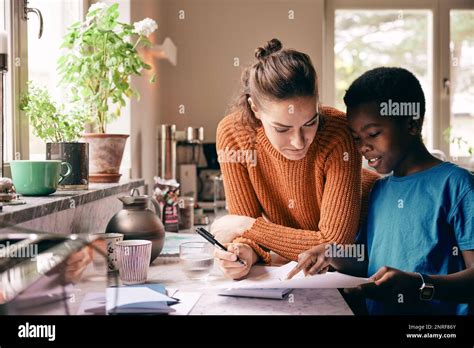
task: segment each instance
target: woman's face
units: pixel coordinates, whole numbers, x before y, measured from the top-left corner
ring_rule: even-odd
[[[259,108],[250,100],[251,105],[255,115],[261,122],[266,135],[273,147],[289,160],[299,160],[304,158],[309,148],[315,137],[319,121],[316,97],[311,97],[298,97],[289,99],[282,101],[264,101],[262,106]]]

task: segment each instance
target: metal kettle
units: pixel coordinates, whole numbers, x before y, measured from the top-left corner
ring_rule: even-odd
[[[151,262],[158,257],[163,248],[165,237],[164,227],[160,217],[160,208],[158,202],[152,197],[140,194],[138,189],[134,188],[131,192],[130,196],[117,197],[123,204],[123,208],[112,217],[106,228],[106,233],[120,233],[124,234],[124,240],[137,239],[142,239],[152,241]],[[155,211],[149,209],[151,202],[154,207]]]

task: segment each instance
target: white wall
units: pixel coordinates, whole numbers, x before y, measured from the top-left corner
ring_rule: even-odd
[[[132,177],[144,177],[147,183],[151,185],[156,166],[156,129],[158,124],[175,123],[179,131],[188,126],[203,126],[205,130],[205,142],[214,142],[217,124],[223,116],[232,98],[238,90],[242,68],[253,60],[253,54],[256,47],[275,37],[280,39],[285,47],[297,49],[309,53],[322,81],[322,61],[324,4],[323,0],[132,0],[131,4],[131,22],[147,17],[157,20],[159,27],[155,38],[160,45],[166,36],[170,37],[178,47],[178,63],[176,68],[166,61],[154,61],[154,65],[158,68],[158,83],[150,86],[146,80],[134,78],[133,83],[140,91],[142,98],[140,102],[132,101],[131,106],[132,121],[131,125]],[[234,58],[239,58],[240,66],[234,67]],[[180,115],[179,108],[184,105],[185,113]],[[184,10],[184,20],[178,17],[183,14]]]

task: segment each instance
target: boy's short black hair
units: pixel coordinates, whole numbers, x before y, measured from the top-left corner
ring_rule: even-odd
[[[359,77],[351,84],[344,97],[344,101],[347,107],[354,107],[368,103],[375,103],[380,106],[383,103],[387,103],[390,99],[392,102],[405,103],[418,103],[420,112],[419,119],[421,130],[425,112],[425,99],[423,91],[419,81],[411,72],[405,69],[397,67],[379,67],[366,72]]]

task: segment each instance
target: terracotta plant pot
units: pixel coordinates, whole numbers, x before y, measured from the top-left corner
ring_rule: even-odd
[[[87,133],[83,135],[84,140],[89,144],[90,161],[89,164],[89,178],[91,183],[115,183],[119,181],[121,175],[119,172],[126,142],[129,135],[119,134]]]

